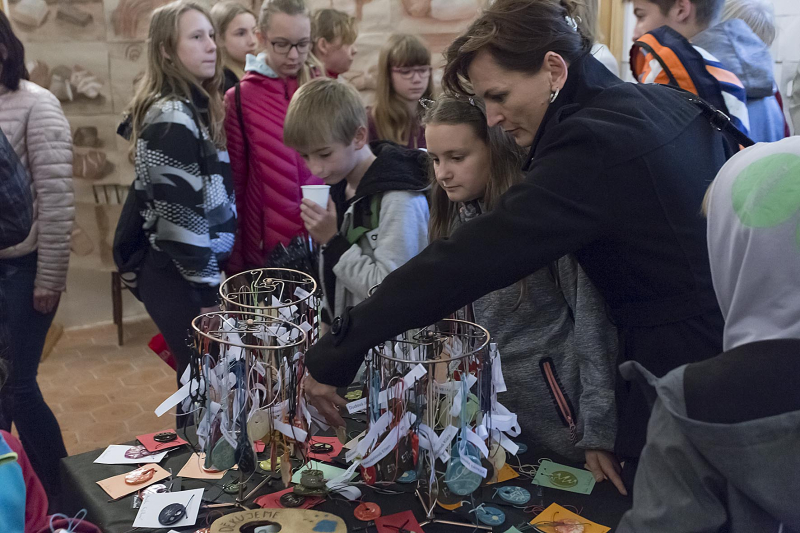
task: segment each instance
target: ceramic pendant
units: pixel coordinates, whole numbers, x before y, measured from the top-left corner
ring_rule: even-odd
[[[488,459],[492,464],[494,470],[489,482],[493,483],[497,482],[500,471],[506,463],[507,458],[505,449],[496,442],[492,442],[492,445],[489,451],[489,455]]]
[[[231,468],[236,464],[235,457],[235,449],[223,438],[217,442],[213,449],[211,457],[211,462],[216,469],[223,470],[227,470]]]
[[[260,440],[270,432],[271,428],[271,422],[268,414],[264,411],[259,410],[254,412],[247,424],[247,433],[250,439],[254,441]]]

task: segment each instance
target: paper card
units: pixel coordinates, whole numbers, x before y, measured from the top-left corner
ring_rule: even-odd
[[[158,518],[162,510],[169,505],[174,503],[178,503],[186,506],[186,515],[179,521],[170,525],[176,527],[183,527],[195,525],[202,501],[204,489],[198,489],[168,493],[159,493],[148,495],[142,503],[133,525],[134,528],[164,528]]]
[[[262,441],[257,441],[254,443],[255,447],[255,452],[257,453],[261,453],[265,451],[266,447],[265,443]]]
[[[154,439],[155,435],[163,432],[156,432],[150,434],[140,435],[135,438],[149,451],[160,451],[180,446],[189,443],[178,436],[175,440],[165,443],[156,442]],[[174,429],[167,432],[175,433]]]
[[[280,504],[280,498],[283,494],[288,493],[293,491],[293,488],[290,488],[274,493],[264,495],[254,500],[254,502],[262,508],[284,508],[284,506]],[[317,497],[306,497],[305,502],[296,508],[305,509],[309,509],[323,502],[325,498]]]
[[[139,464],[145,462],[159,463],[168,454],[164,452],[136,459],[132,459],[125,457],[125,453],[134,446],[123,445],[111,445],[93,462],[97,464],[107,464],[111,465],[120,464]]]
[[[556,527],[559,525],[537,525],[541,523],[548,523],[559,522],[568,519],[574,520],[583,525],[583,533],[605,533],[609,532],[611,528],[592,522],[583,517],[568,510],[557,504],[553,503],[531,521],[530,524],[534,525],[539,529],[547,533],[557,533]]]
[[[408,510],[400,513],[379,517],[374,520],[378,533],[397,533],[401,528],[405,531],[410,531],[416,533],[424,533],[419,523],[415,517],[412,511]]]
[[[193,453],[187,462],[177,475],[178,477],[195,479],[218,480],[225,476],[226,472],[212,473],[205,472],[202,468],[205,460],[205,453]]]
[[[125,482],[125,477],[129,472],[98,481],[97,484],[113,499],[117,499],[137,491],[164,479],[171,474],[156,464],[151,463],[143,466],[143,468],[154,468],[155,471],[152,478],[146,482],[135,485],[130,485]]]
[[[521,531],[517,528],[513,526],[507,530],[503,533],[521,533]]]
[[[355,449],[360,441],[366,434],[366,430],[364,430],[358,435],[354,438],[349,441],[344,445],[344,449],[349,450]]]
[[[309,469],[314,469],[323,471],[325,480],[330,480],[336,478],[345,472],[345,470],[341,468],[328,464],[316,461],[311,461],[305,466],[304,466],[294,473],[291,480],[292,483],[299,484],[303,470]],[[358,475],[358,474],[354,472],[350,477],[350,481]]]
[[[342,450],[343,446],[337,437],[315,437],[310,438],[309,447],[315,443],[325,443],[330,444],[333,448],[331,452],[325,453],[316,453],[308,452],[308,458],[329,462],[336,458]]]
[[[567,466],[552,462],[548,460],[543,460],[538,467],[533,483],[541,486],[563,490],[583,494],[590,494],[596,482],[594,476],[588,471]]]
[[[513,469],[509,464],[505,464],[500,470],[496,481],[489,482],[486,484],[491,484],[500,483],[519,477],[519,473],[513,470]]]

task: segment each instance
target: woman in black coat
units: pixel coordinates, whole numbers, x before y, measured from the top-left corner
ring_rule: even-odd
[[[498,0],[446,51],[445,89],[463,94],[473,93],[485,100],[489,125],[499,124],[530,150],[525,182],[510,189],[492,212],[460,227],[448,240],[439,240],[386,278],[373,296],[334,322],[332,331],[305,355],[310,376],[305,385],[306,396],[331,422],[342,423],[334,407],[342,404],[333,387],[350,384],[368,348],[407,329],[429,325],[482,295],[514,283],[567,253],[573,253],[608,303],[610,316],[619,328],[623,359],[637,361],[659,377],[679,365],[712,357],[721,351],[722,319],[711,284],[704,221],[699,212],[705,191],[731,152],[729,145],[683,94],[665,86],[624,84],[589,54],[592,44],[574,28],[570,7],[553,0]],[[618,457],[635,458],[644,444],[649,410],[641,393],[620,384]],[[616,465],[609,462],[603,472],[616,477]]]

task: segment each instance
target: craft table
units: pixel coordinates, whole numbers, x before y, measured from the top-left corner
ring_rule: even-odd
[[[107,494],[95,482],[133,469],[132,465],[102,465],[93,462],[104,450],[96,450],[62,459],[61,470],[64,496],[63,511],[71,516],[84,507],[88,512],[87,519],[97,525],[106,533],[117,533],[158,531],[162,532],[170,530],[133,529],[132,524],[137,513],[132,507],[133,494],[111,503]],[[574,506],[583,517],[603,525],[615,528],[626,510],[632,506],[632,498],[621,496],[609,481],[597,484],[589,496],[542,487],[542,498],[538,494],[538,486],[523,478],[517,478],[510,481],[480,488],[472,497],[476,503],[485,502],[488,506],[495,490],[502,485],[516,485],[524,487],[531,492],[532,498],[529,504],[541,504],[545,507],[555,502],[563,506]],[[369,487],[361,486],[363,501],[374,502],[380,506],[383,516],[411,509],[421,523],[424,519],[424,511],[414,492],[417,483],[407,485],[395,484],[391,488],[406,492],[399,495],[380,495]],[[213,500],[217,503],[232,502],[236,498],[223,492],[222,485],[239,479],[239,471],[229,471],[220,481],[208,481],[180,478],[181,490],[205,488],[204,501]],[[340,499],[328,500],[314,508],[342,517],[347,524],[349,531],[377,532],[374,527],[364,531],[364,523],[354,518],[353,511],[357,504]],[[506,522],[494,528],[494,532],[501,533],[511,527],[531,520],[534,515],[504,504],[498,497],[491,504],[506,512]],[[160,465],[176,474],[187,462],[193,450],[185,445],[170,452]],[[447,511],[437,506],[434,516],[443,519],[474,522],[474,513],[469,513],[470,505],[453,511]],[[245,504],[255,508],[251,501],[261,495],[282,490],[282,482],[278,478],[259,491]],[[425,526],[426,533],[472,531],[465,528],[434,524]],[[543,455],[532,449],[520,456],[524,464],[536,464]],[[195,527],[177,529],[188,533],[206,525],[204,512],[202,510]],[[253,489],[265,477],[257,472],[250,481],[246,493]],[[545,455],[554,461],[581,467],[563,460],[550,452]],[[194,431],[189,429],[185,439],[192,443],[196,442]],[[353,429],[359,431],[365,426],[353,421]],[[222,510],[227,513],[239,510],[234,507]],[[629,490],[633,485],[628,481]]]

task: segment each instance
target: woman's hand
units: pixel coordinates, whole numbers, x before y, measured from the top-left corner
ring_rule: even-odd
[[[33,296],[33,306],[36,311],[42,314],[49,314],[55,310],[60,300],[61,292],[37,287],[34,287]]]
[[[596,481],[600,482],[606,479],[610,480],[622,495],[628,494],[620,475],[622,469],[614,454],[610,452],[602,450],[585,450],[586,466],[589,471],[594,475]]]
[[[316,203],[308,199],[303,199],[301,205],[301,217],[309,234],[317,244],[322,245],[327,243],[336,235],[337,229],[337,214],[335,204],[329,196],[328,201],[327,209],[323,208]]]
[[[336,427],[345,427],[345,422],[339,413],[338,408],[346,405],[347,401],[336,394],[336,389],[334,386],[322,384],[318,382],[308,373],[303,380],[303,386],[306,399],[312,405],[322,414],[330,425]]]

